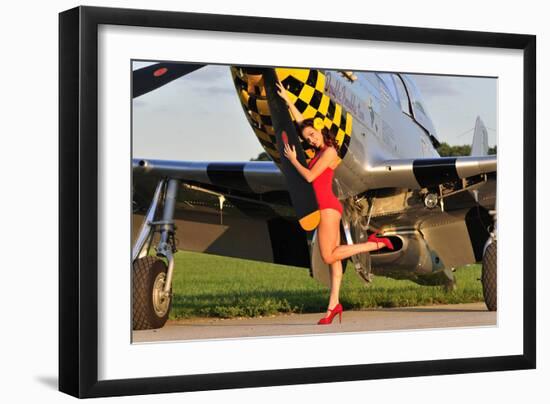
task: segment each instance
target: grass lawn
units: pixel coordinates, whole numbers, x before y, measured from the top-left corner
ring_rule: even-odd
[[[246,317],[263,316],[281,313],[320,313],[325,311],[328,300],[328,289],[309,276],[308,269],[184,251],[179,251],[175,256],[175,268],[173,282],[173,300],[170,319],[197,317]],[[420,286],[410,281],[393,279],[377,276],[371,286],[366,286],[355,273],[353,266],[349,263],[343,278],[340,295],[340,300],[346,310],[379,307],[398,307],[422,305],[462,303],[483,301],[480,278],[481,274],[481,265],[477,264],[458,268],[455,273],[457,280],[457,289],[452,292],[445,292],[442,287]]]

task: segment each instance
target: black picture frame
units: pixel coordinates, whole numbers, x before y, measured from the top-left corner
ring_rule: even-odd
[[[148,10],[89,7],[78,7],[59,13],[59,319],[59,390],[78,398],[113,396],[330,382],[526,369],[536,368],[536,128],[536,36],[518,34],[418,28],[335,22]],[[98,28],[99,24],[254,33],[435,44],[517,49],[523,50],[523,115],[524,166],[523,211],[523,354],[519,355],[324,367],[302,368],[98,381],[98,128]]]

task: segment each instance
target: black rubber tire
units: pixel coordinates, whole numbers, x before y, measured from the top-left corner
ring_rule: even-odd
[[[168,309],[162,318],[155,312],[153,304],[153,288],[155,279],[163,271],[166,277],[167,267],[164,261],[151,255],[135,260],[133,266],[133,274],[132,283],[133,287],[132,294],[132,324],[134,330],[141,330],[162,328],[168,319],[172,303],[172,295],[170,289],[170,299]]]
[[[487,307],[489,311],[497,311],[497,248],[496,241],[495,241],[488,245],[484,253],[482,261],[482,275],[481,279],[484,298]]]

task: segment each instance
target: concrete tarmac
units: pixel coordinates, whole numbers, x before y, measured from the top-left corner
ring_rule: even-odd
[[[496,326],[496,312],[488,312],[484,303],[470,303],[468,304],[440,305],[402,308],[353,310],[344,311],[341,325],[336,316],[331,325],[316,325],[317,322],[325,313],[279,315],[266,317],[252,318],[219,319],[209,318],[198,318],[182,320],[169,320],[162,329],[133,331],[133,343],[206,339],[315,334],[350,332],[419,329],[449,327],[463,327]]]

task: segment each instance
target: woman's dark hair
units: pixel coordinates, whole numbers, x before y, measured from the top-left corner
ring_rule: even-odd
[[[339,150],[339,146],[336,140],[336,134],[331,129],[329,130],[325,125],[320,132],[322,133],[324,142],[327,146],[331,146],[335,148],[338,153]],[[307,127],[311,127],[314,129],[316,129],[314,125],[314,118],[308,118],[303,120],[300,124],[297,125],[298,127],[299,136],[303,138],[303,130]]]

